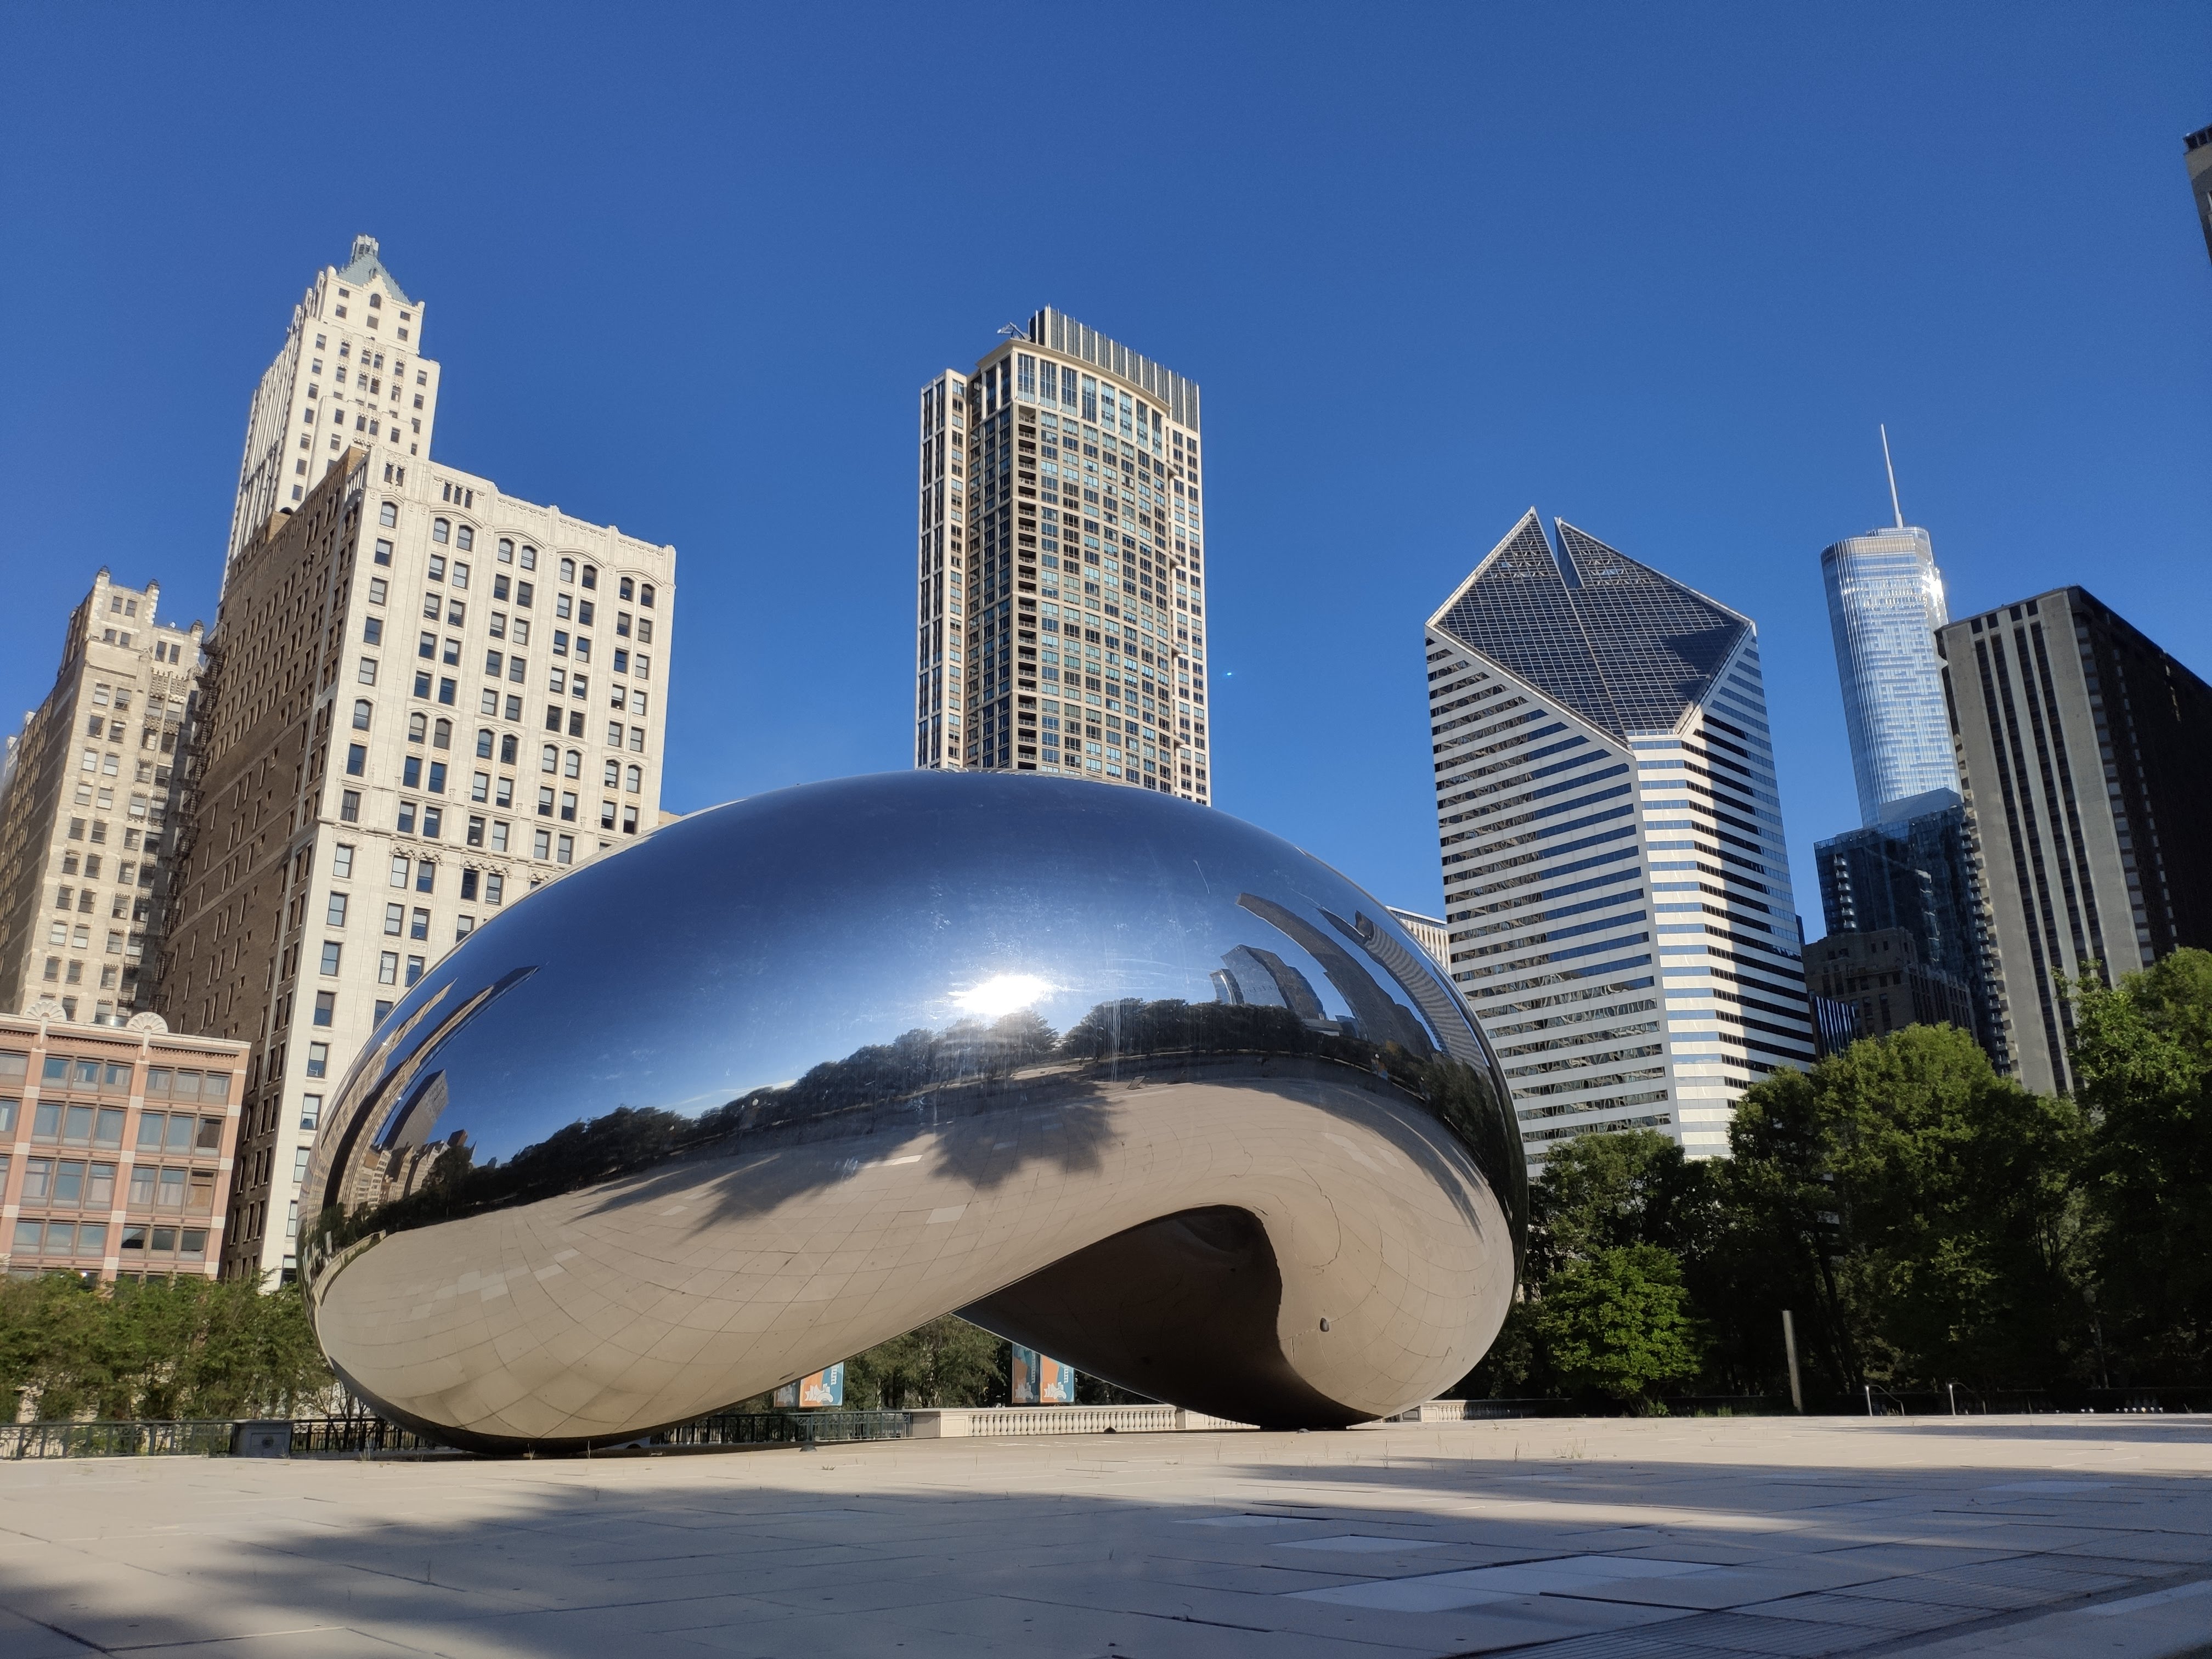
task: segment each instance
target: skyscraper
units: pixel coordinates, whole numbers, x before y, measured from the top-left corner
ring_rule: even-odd
[[[2006,1041],[2018,1079],[2039,1092],[2069,1091],[2071,1011],[2056,980],[2092,973],[2110,980],[2182,946],[2212,947],[2212,696],[2210,686],[2080,586],[2057,589],[1949,624],[1938,637],[1966,804],[1990,920]]]
[[[1533,508],[1428,621],[1426,645],[1451,976],[1472,1001],[1507,1069],[1529,1156],[1580,1133],[1651,1127],[1695,1155],[1723,1153],[1735,1102],[1759,1075],[1810,1062],[1814,1052],[1753,626],[1748,619],[1558,520],[1556,552]]]
[[[1979,872],[1964,805],[1951,805],[1903,820],[1862,828],[1814,843],[1818,878],[1828,943],[1852,935],[1901,929],[1912,934],[1914,960],[1926,970],[1956,981],[1963,987],[1971,1018],[1956,1022],[1974,1035],[1999,1071],[2009,1071],[2011,1063]],[[1877,1019],[1869,1029],[1885,1029]]]
[[[425,307],[404,292],[381,263],[377,238],[356,236],[347,264],[324,267],[295,307],[282,347],[262,376],[252,398],[225,569],[277,510],[295,506],[349,443],[362,446],[380,462],[429,454],[441,368],[419,353]]]
[[[502,493],[490,480],[405,452],[374,433],[356,398],[380,397],[376,344],[309,319],[307,408],[336,436],[335,408],[353,410],[336,465],[308,472],[304,493],[255,526],[231,559],[204,680],[160,1006],[173,1026],[254,1042],[223,1262],[226,1274],[276,1274],[291,1268],[298,1186],[325,1100],[389,1009],[441,955],[534,886],[658,824],[675,551]],[[368,283],[358,260],[325,283],[333,320]],[[428,373],[411,349],[404,366],[386,349],[383,374]],[[385,314],[420,322],[418,304],[389,300]],[[379,266],[373,279],[387,296],[399,292]],[[301,339],[297,312],[285,353]]]
[[[1076,776],[1210,801],[1199,393],[1196,385],[1048,307],[1016,328],[967,375],[947,369],[921,392],[915,765],[926,769],[1013,769]]]
[[[2204,127],[2185,137],[2185,157],[2201,228],[2205,237],[2209,254],[2212,254],[2212,126]]]
[[[152,1003],[161,962],[163,914],[173,873],[185,742],[194,718],[201,669],[201,623],[181,627],[158,620],[159,583],[136,588],[114,584],[104,568],[66,624],[58,677],[40,708],[27,715],[0,801],[0,1011],[21,1012],[36,998],[57,998],[68,1021],[118,1026]]]
[[[1957,782],[1932,634],[1948,621],[1943,585],[1927,531],[1904,524],[1893,470],[1888,474],[1895,525],[1840,541],[1822,551],[1821,561],[1863,825],[1875,825],[1955,802]]]

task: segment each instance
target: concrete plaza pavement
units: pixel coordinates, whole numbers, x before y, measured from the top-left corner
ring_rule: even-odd
[[[86,1460],[0,1465],[0,1659],[104,1653],[198,1659],[328,1659],[428,1654],[465,1659],[710,1654],[774,1659],[1042,1653],[1134,1659],[1341,1659],[1513,1652],[1548,1659],[1740,1659],[1756,1655],[2133,1659],[2212,1650],[2212,1418],[1547,1420],[1380,1426],[1331,1434],[1231,1432],[930,1441],[713,1455],[561,1461]]]

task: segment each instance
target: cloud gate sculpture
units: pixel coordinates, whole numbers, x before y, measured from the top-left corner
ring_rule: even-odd
[[[1052,779],[912,772],[791,788],[694,815],[532,895],[469,937],[408,994],[342,1085],[307,1175],[301,1258],[317,1336],[344,1382],[391,1419],[465,1447],[559,1449],[625,1440],[768,1390],[949,1312],[1150,1397],[1270,1426],[1334,1426],[1391,1413],[1458,1380],[1480,1358],[1507,1313],[1522,1245],[1527,1179],[1507,1086],[1488,1046],[1443,977],[1376,902],[1316,859],[1231,817],[1149,793]]]

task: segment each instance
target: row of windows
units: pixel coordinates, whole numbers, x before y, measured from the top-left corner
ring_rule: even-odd
[[[433,518],[431,537],[434,544],[452,546],[461,552],[474,550],[475,528],[441,516]],[[533,546],[501,537],[496,543],[495,557],[501,564],[518,564],[524,570],[536,570],[539,551]],[[595,591],[599,581],[598,567],[563,556],[557,562],[558,580]],[[656,586],[625,576],[617,580],[618,597],[649,608],[656,605]],[[379,522],[382,527],[397,527],[398,502],[387,500],[380,504]],[[433,556],[432,580],[443,580],[444,559]],[[466,586],[467,567],[457,565],[458,586]],[[389,543],[379,543],[380,549],[388,552]],[[388,557],[380,556],[377,562],[389,563]],[[448,495],[457,487],[447,484]],[[495,581],[504,584],[503,575]],[[472,491],[467,493],[472,504]]]
[[[51,1054],[44,1058],[39,1079],[43,1091],[130,1093],[136,1076],[134,1064]],[[152,1065],[147,1068],[144,1093],[148,1097],[222,1102],[228,1098],[231,1073]],[[0,1085],[21,1083],[27,1079],[27,1054],[21,1051],[0,1050]],[[0,1133],[14,1127],[14,1101],[0,1101]]]
[[[33,1142],[120,1149],[125,1133],[126,1109],[41,1101],[33,1108],[31,1139]],[[143,1111],[140,1113],[134,1144],[138,1151],[213,1154],[220,1151],[224,1118],[187,1112]],[[21,1102],[0,1099],[0,1133],[13,1133],[19,1121]]]
[[[13,1254],[16,1259],[42,1255],[48,1257],[100,1257],[105,1255],[107,1228],[104,1224],[23,1219],[15,1224]],[[190,1261],[205,1259],[209,1229],[128,1224],[120,1228],[120,1245],[125,1267],[150,1255]]]

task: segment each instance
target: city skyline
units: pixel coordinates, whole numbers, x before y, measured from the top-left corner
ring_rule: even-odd
[[[913,76],[957,56],[905,26],[840,54],[835,79],[805,67],[819,31],[757,20],[671,45],[665,28],[592,40],[592,74],[622,89],[678,63],[642,131],[588,96],[574,125],[515,152],[512,134],[539,125],[521,84],[574,88],[574,20],[520,44],[471,19],[450,36],[516,63],[514,91],[475,88],[445,57],[393,94],[403,120],[445,131],[435,173],[374,168],[331,191],[318,160],[276,142],[273,105],[204,94],[284,74],[270,40],[222,52],[166,24],[120,45],[83,108],[64,118],[35,85],[7,116],[24,162],[7,187],[35,259],[7,268],[29,328],[5,405],[14,589],[0,680],[12,718],[46,691],[52,629],[99,567],[165,583],[164,614],[211,620],[240,459],[238,420],[308,271],[368,231],[439,318],[438,355],[471,362],[470,385],[440,398],[440,441],[514,491],[686,549],[688,612],[731,630],[737,649],[678,665],[667,805],[684,809],[810,777],[911,766],[912,611],[842,596],[912,529],[909,397],[926,375],[992,349],[998,325],[1047,301],[1205,384],[1218,623],[1210,641],[1216,805],[1294,836],[1399,905],[1437,908],[1407,624],[1485,550],[1465,530],[1555,500],[1759,622],[1794,860],[1856,818],[1814,550],[1889,513],[1866,441],[1885,419],[1961,612],[2068,580],[2118,514],[2132,547],[2091,586],[2203,673],[2212,602],[2191,575],[2209,532],[2192,485],[2212,361],[2212,283],[2179,150],[2207,116],[2190,64],[2212,22],[2172,11],[2051,16],[1993,64],[1982,33],[1929,17],[1905,48],[1831,16],[1685,40],[1632,15],[1603,51],[1560,18],[1450,22],[1409,48],[1327,23],[1331,74],[1238,60],[1221,25],[1172,19],[1184,46],[1133,130],[1079,165],[1138,204],[1157,251],[1121,261],[1069,234],[896,268],[943,209],[891,109]],[[1875,73],[1915,114],[1808,152],[1802,111],[1850,95]],[[754,118],[684,93],[743,44],[752,74],[776,64]],[[1654,181],[1622,215],[1618,157],[1631,132]],[[25,55],[70,51],[81,28],[33,19]],[[1471,72],[1499,91],[1480,109],[1430,95]],[[154,141],[178,166],[152,191],[140,163]],[[817,673],[825,634],[844,662]]]

